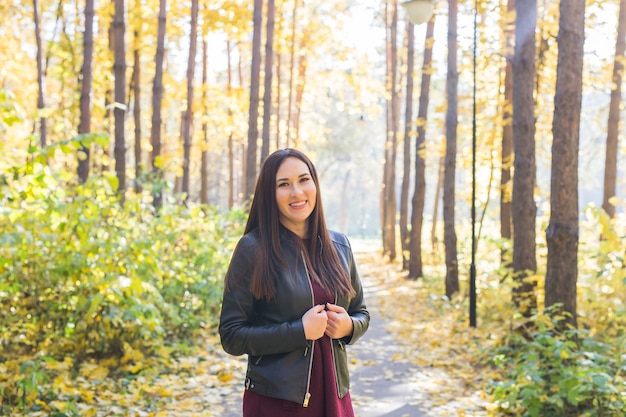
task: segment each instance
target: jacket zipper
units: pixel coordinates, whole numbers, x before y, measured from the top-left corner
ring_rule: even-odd
[[[333,370],[334,368],[336,387],[338,395],[340,391],[339,387],[338,374],[336,365],[333,339],[330,340],[331,349],[331,353],[333,364]],[[335,298],[334,303],[337,304],[337,294],[335,291]],[[341,341],[338,342],[341,343]]]
[[[315,341],[311,341],[311,347],[308,372],[306,392],[303,403],[303,407],[308,407],[311,395],[309,391],[310,389],[310,384],[312,369],[312,363],[315,344]],[[301,250],[301,254],[307,276],[307,280],[311,293],[311,308],[315,305],[313,288],[310,280],[310,276],[308,268],[306,263],[306,259],[303,252]],[[308,345],[305,351],[305,357],[308,352]]]

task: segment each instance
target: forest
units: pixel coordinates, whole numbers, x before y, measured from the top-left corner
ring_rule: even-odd
[[[392,309],[396,324],[421,320],[425,326],[399,335],[417,347],[428,341],[448,346],[441,367],[463,369],[468,385],[485,398],[484,415],[539,416],[620,416],[626,414],[626,152],[622,90],[626,47],[626,0],[417,0],[433,4],[433,15],[422,23],[411,23],[401,0],[193,0],[185,2],[162,0],[7,0],[0,2],[0,326],[0,416],[174,415],[175,395],[154,381],[165,375],[183,378],[194,374],[189,357],[219,386],[231,384],[232,370],[220,352],[217,330],[224,276],[233,248],[242,233],[260,164],[273,150],[290,147],[306,151],[318,168],[329,227],[347,234],[354,242],[375,242],[378,270],[392,271],[425,297],[413,301],[400,293]],[[119,411],[107,415],[107,407],[117,400]],[[195,415],[221,415],[210,410]]]

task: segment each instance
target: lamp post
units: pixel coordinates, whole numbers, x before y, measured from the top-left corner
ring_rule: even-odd
[[[473,38],[473,96],[472,119],[472,188],[471,215],[472,231],[471,254],[470,277],[470,292],[469,319],[471,327],[476,327],[476,269],[475,265],[476,249],[477,244],[476,239],[476,143],[476,62],[477,40],[477,0],[474,0]],[[409,0],[400,4],[406,9],[409,20],[414,24],[420,24],[429,20],[433,12],[435,0]]]
[[[401,4],[405,9],[411,23],[418,25],[424,23],[429,20],[433,12],[434,6],[434,0],[409,0],[402,3]]]

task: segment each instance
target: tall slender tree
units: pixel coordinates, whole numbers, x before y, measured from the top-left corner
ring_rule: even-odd
[[[620,122],[620,111],[622,100],[622,86],[624,67],[623,63],[626,47],[626,0],[621,0],[620,4],[615,51],[611,92],[610,99],[605,157],[604,186],[603,201],[602,206],[606,213],[612,218],[615,216],[615,206],[610,199],[615,196],[616,192],[617,165],[618,145],[618,138]]]
[[[163,95],[163,66],[165,51],[165,41],[167,17],[167,4],[166,0],[159,0],[159,7],[157,37],[157,45],[155,57],[155,72],[152,89],[152,114],[151,137],[152,152],[151,159],[151,166],[153,174],[153,178],[156,183],[153,192],[153,205],[157,210],[162,206],[163,200],[163,191],[161,183],[163,174],[162,167],[160,160],[161,156],[161,130],[162,120],[161,115]]]
[[[35,29],[36,49],[37,82],[38,86],[37,107],[39,111],[40,134],[39,132],[40,145],[43,149],[47,144],[47,127],[46,118],[44,114],[45,104],[44,64],[43,61],[43,44],[41,34],[41,27],[39,5],[38,0],[33,0],[33,16]]]
[[[537,16],[537,0],[516,0],[515,52],[513,63],[513,125],[514,171],[512,200],[513,246],[513,266],[516,283],[513,294],[513,301],[522,314],[529,316],[537,306],[534,294],[534,281],[529,281],[529,277],[533,275],[537,268],[535,242],[536,233],[535,229],[536,207],[534,196],[536,181],[534,100],[535,48],[535,32]]]
[[[307,60],[308,56],[307,54],[299,54],[297,67],[298,69],[297,78],[295,84],[295,89],[294,108],[292,121],[293,127],[293,146],[297,148],[300,146],[300,119],[302,112],[302,106],[306,82],[306,73],[308,62]],[[308,44],[311,38],[311,30],[307,28],[302,31],[301,41],[299,48],[303,50],[307,50]]]
[[[512,181],[511,170],[513,162],[513,66],[515,39],[515,0],[508,0],[507,3],[504,25],[505,25],[504,36],[504,56],[505,60],[504,75],[504,99],[502,115],[502,136],[500,190],[500,232],[502,239],[509,241],[512,237],[512,209],[511,205],[512,193]],[[506,260],[505,257],[506,250],[502,250],[501,259],[504,262],[511,263],[510,259]]]
[[[289,69],[289,81],[287,107],[287,122],[286,143],[286,147],[290,147],[292,139],[291,129],[292,123],[292,108],[293,110],[292,102],[294,94],[293,93],[295,82],[294,69],[295,71],[295,62],[297,34],[297,19],[300,0],[293,0],[291,35],[290,60]]]
[[[578,217],[578,170],[580,117],[582,97],[582,81],[585,11],[585,0],[561,0],[560,6],[557,73],[553,130],[550,204],[550,220],[546,233],[548,252],[545,286],[545,307],[560,305],[558,310],[569,313],[561,323],[564,328],[567,324],[577,327],[577,308],[576,291],[577,287]]]
[[[79,104],[80,110],[80,116],[78,130],[78,134],[88,134],[91,130],[91,96],[93,72],[92,73],[93,51],[93,40],[94,0],[86,0],[84,13],[85,19],[85,27],[83,37],[83,64],[81,70],[81,91]],[[84,183],[87,179],[89,175],[90,161],[90,146],[81,143],[80,153],[79,154],[77,172],[79,180]]]
[[[397,207],[395,183],[396,178],[397,135],[399,119],[399,98],[397,86],[397,31],[398,21],[397,0],[388,1],[387,28],[388,39],[387,44],[387,89],[388,93],[387,108],[387,126],[384,150],[384,168],[382,190],[383,252],[385,257],[392,261],[396,259],[396,215]]]
[[[228,199],[228,207],[231,208],[234,206],[235,198],[235,183],[234,144],[233,131],[231,127],[228,137],[228,182],[229,186]],[[233,113],[232,108],[232,93],[233,89],[232,72],[232,64],[231,41],[227,41],[227,96],[229,100],[228,116],[231,117]]]
[[[414,157],[415,170],[414,177],[414,191],[412,201],[411,224],[409,252],[409,278],[417,278],[423,276],[421,244],[422,245],[423,213],[424,211],[426,186],[425,175],[425,146],[426,124],[428,117],[428,110],[430,94],[430,81],[432,70],[432,55],[434,40],[435,16],[434,14],[426,25],[425,44],[421,80],[417,125],[417,134]],[[438,195],[435,204],[437,206]]]
[[[267,0],[267,12],[266,35],[265,58],[264,90],[263,105],[263,119],[262,138],[261,161],[264,161],[269,154],[270,144],[270,135],[272,108],[272,91],[273,69],[274,45],[275,4],[275,0]]]
[[[410,254],[409,250],[410,244],[410,237],[408,224],[409,220],[408,211],[409,188],[411,177],[411,147],[414,130],[413,110],[414,50],[415,45],[414,38],[414,26],[408,19],[405,25],[405,39],[407,59],[407,74],[405,104],[405,118],[403,148],[403,170],[400,200],[400,229],[403,269],[408,269]]]
[[[183,157],[183,167],[182,190],[184,194],[184,201],[187,201],[189,197],[190,167],[190,154],[192,143],[193,102],[194,98],[194,83],[195,67],[197,44],[197,33],[198,11],[199,7],[198,0],[192,0],[191,9],[191,14],[190,37],[186,79],[187,79],[187,93],[186,108],[183,114],[182,127]]]
[[[131,78],[133,97],[134,143],[135,174],[134,189],[136,193],[141,192],[142,188],[141,184],[142,168],[142,125],[141,121],[142,109],[141,65],[142,33],[139,25],[137,25],[133,32],[134,43],[133,48],[133,70]],[[140,7],[137,3],[135,7]]]
[[[245,198],[248,199],[253,195],[257,172],[257,155],[258,125],[260,86],[261,41],[263,9],[263,0],[254,0],[253,23],[253,33],[252,56],[251,72],[250,91],[249,122],[247,148],[245,184]]]
[[[456,163],[457,137],[458,79],[457,59],[458,39],[457,30],[458,0],[449,0],[448,5],[448,60],[446,84],[447,105],[446,116],[446,149],[443,194],[444,239],[446,268],[445,287],[446,296],[450,297],[459,291],[457,248],[457,238],[455,228],[455,183]]]
[[[202,118],[202,124],[201,128],[202,132],[203,144],[201,152],[200,175],[200,200],[201,204],[209,204],[208,160],[208,154],[209,136],[208,131],[209,127],[207,118]],[[205,28],[203,28],[202,45],[202,95],[201,100],[204,114],[209,114],[210,110],[208,108],[208,43]]]
[[[126,103],[126,56],[125,33],[125,4],[124,0],[114,0],[115,10],[113,20],[114,42],[114,71],[115,81],[114,90],[115,102],[114,106],[115,138],[115,144],[114,149],[116,173],[118,181],[118,192],[123,203],[126,189],[126,154],[125,125]]]

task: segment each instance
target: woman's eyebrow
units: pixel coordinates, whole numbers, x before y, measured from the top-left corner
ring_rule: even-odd
[[[298,178],[301,178],[306,176],[310,176],[310,173],[306,172],[299,175]],[[283,181],[287,181],[290,179],[288,178],[279,178],[275,181],[278,182]]]

